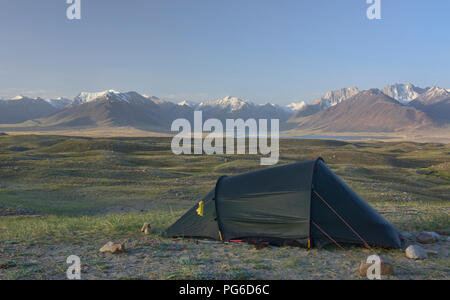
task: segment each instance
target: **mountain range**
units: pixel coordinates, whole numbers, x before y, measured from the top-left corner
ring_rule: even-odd
[[[223,120],[231,118],[279,119],[283,129],[309,129],[338,132],[386,132],[421,129],[447,126],[450,122],[450,91],[441,87],[419,88],[409,83],[389,85],[382,89],[360,90],[356,87],[345,88],[329,92],[309,104],[303,101],[283,106],[269,103],[265,104],[256,104],[250,101],[232,97],[198,103],[187,101],[176,103],[164,100],[154,96],[142,95],[136,92],[118,92],[114,90],[92,93],[82,92],[73,99],[59,98],[54,99],[30,98],[20,96],[0,101],[0,124],[17,124],[18,127],[63,129],[72,128],[77,129],[103,127],[121,127],[126,126],[149,131],[168,132],[172,121],[178,118],[185,118],[192,121],[195,110],[202,110],[204,119],[215,118]]]
[[[374,90],[362,91],[340,103],[332,106],[308,117],[293,118],[288,122],[295,123],[297,128],[318,130],[326,132],[390,132],[406,130],[428,128],[434,125],[433,120],[425,113],[413,107],[407,106],[386,95],[379,90],[373,89]]]

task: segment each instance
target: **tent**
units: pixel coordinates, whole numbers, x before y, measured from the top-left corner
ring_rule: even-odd
[[[170,237],[206,238],[225,241],[245,240],[298,245],[306,247],[320,247],[329,243],[342,244],[361,244],[367,247],[370,245],[391,248],[401,248],[401,238],[394,227],[381,216],[329,169],[320,157],[318,160],[303,162],[260,170],[236,176],[223,176],[218,180],[214,189],[169,228],[165,234]]]

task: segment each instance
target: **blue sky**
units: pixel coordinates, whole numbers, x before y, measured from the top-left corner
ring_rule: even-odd
[[[355,85],[363,89],[375,87],[380,88],[392,82],[411,82],[420,86],[438,85],[450,89],[450,0],[423,1],[417,0],[381,0],[383,20],[368,20],[366,16],[367,0],[291,0],[122,0],[81,0],[82,19],[69,21],[66,17],[66,0],[1,0],[0,5],[0,98],[19,94],[51,97],[60,96],[73,97],[81,91],[97,91],[109,89],[124,91],[132,90],[172,100],[184,99],[198,101],[232,95],[259,103],[272,102],[281,104],[304,100],[309,101],[329,90]]]

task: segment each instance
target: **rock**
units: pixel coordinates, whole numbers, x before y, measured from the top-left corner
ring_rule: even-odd
[[[425,251],[427,255],[436,256],[440,255],[439,254],[438,251],[429,249],[426,249]]]
[[[448,230],[436,230],[436,234],[437,233],[441,235],[449,236],[450,235]]]
[[[125,249],[123,244],[116,244],[110,241],[102,247],[99,251],[102,253],[110,252],[110,253],[114,254],[119,253],[123,253]]]
[[[436,241],[442,240],[443,238],[441,235],[435,232],[425,232],[425,233],[430,235],[433,236],[433,239],[434,237]]]
[[[437,241],[436,236],[433,235],[427,232],[423,232],[416,236],[416,240],[420,243],[425,244],[431,244],[436,242]]]
[[[401,236],[405,239],[413,239],[415,237],[414,234],[413,234],[409,232],[401,232]]]
[[[381,276],[394,275],[394,269],[392,265],[384,259],[381,256]],[[360,265],[360,275],[366,277],[368,268],[373,264],[369,263],[365,262],[367,261],[362,261]]]
[[[427,257],[427,253],[425,251],[421,246],[417,245],[410,245],[405,251],[406,256],[411,259],[424,259]]]
[[[147,223],[144,223],[143,227],[141,228],[141,232],[145,232],[143,233],[148,234],[150,233],[151,226]]]

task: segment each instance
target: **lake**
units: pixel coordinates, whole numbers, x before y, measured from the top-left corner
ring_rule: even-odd
[[[378,136],[327,136],[311,135],[307,135],[307,136],[287,137],[280,137],[280,139],[322,139],[343,140],[369,140],[369,139],[373,140],[377,140],[390,139],[390,137]]]

